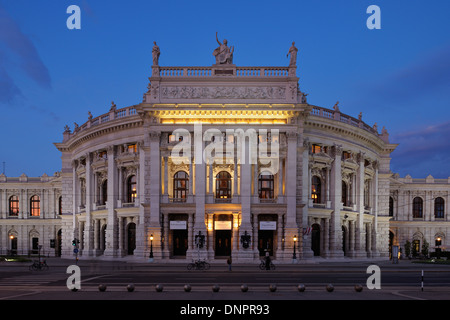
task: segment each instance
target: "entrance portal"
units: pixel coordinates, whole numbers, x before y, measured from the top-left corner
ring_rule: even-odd
[[[136,247],[136,224],[134,223],[130,223],[128,226],[128,235],[127,239],[128,245],[127,251],[128,255],[133,255]]]
[[[314,256],[320,256],[320,227],[318,224],[314,224],[312,225],[311,240],[311,248],[314,254]]]
[[[173,255],[176,256],[186,256],[186,252],[188,247],[188,230],[172,230],[173,232]]]
[[[230,256],[231,254],[231,230],[216,230],[215,233],[215,255],[218,256]]]
[[[268,251],[270,256],[273,256],[273,247],[274,231],[272,230],[259,230],[258,233],[258,245],[259,255],[261,256],[265,256]]]

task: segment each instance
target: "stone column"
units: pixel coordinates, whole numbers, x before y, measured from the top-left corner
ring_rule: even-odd
[[[189,213],[188,216],[187,226],[188,230],[188,246],[186,254],[187,259],[193,259],[193,252],[194,248],[193,241],[194,243],[193,230],[193,213]]]
[[[378,204],[379,196],[379,186],[378,182],[379,178],[379,163],[375,161],[374,166],[375,171],[373,185],[374,195],[374,199],[373,204],[372,213],[374,217],[373,224],[371,224],[371,233],[372,234],[368,235],[371,242],[371,244],[369,248],[371,257],[377,257],[381,255],[377,247],[378,241],[378,220],[379,202]],[[389,191],[387,196],[383,197],[389,204]],[[390,233],[387,233],[388,238]]]
[[[329,254],[329,223],[330,219],[328,218],[324,218],[323,224],[323,228],[321,231],[323,234],[323,241],[321,249],[321,256],[325,258],[328,258]]]
[[[150,182],[149,186],[150,212],[150,216],[148,222],[148,227],[145,235],[147,239],[148,253],[150,253],[150,246],[152,246],[153,256],[156,261],[162,257],[161,246],[161,237],[160,212],[161,184],[161,165],[160,142],[161,133],[157,131],[151,131],[149,134],[150,156],[150,176],[149,178]],[[153,235],[153,240],[151,244],[150,240],[150,236]]]
[[[309,203],[311,199],[311,178],[312,180],[309,158],[309,151],[311,150],[311,146],[308,140],[303,139],[302,145],[297,148],[301,151],[301,161],[302,179],[301,183],[302,187],[301,202],[303,204],[303,208],[301,210],[301,218],[299,218],[301,223],[300,230],[298,235],[299,243],[299,256],[304,259],[308,258],[312,258],[314,254],[311,248],[311,233],[308,235],[303,235],[303,230],[309,227],[308,214],[309,207]],[[291,174],[289,171],[289,175]]]
[[[259,254],[258,243],[259,239],[258,238],[259,225],[258,220],[258,214],[254,213],[253,215],[253,219],[252,238],[251,240],[254,258],[259,258]]]
[[[168,156],[164,156],[164,199],[167,199],[168,197],[169,190],[168,185],[168,161],[169,157]]]
[[[354,257],[355,251],[354,253],[355,247],[355,222],[356,221],[352,220],[350,221],[349,222],[349,257]]]
[[[283,214],[281,213],[279,213],[277,217],[278,217],[277,222],[277,241],[276,256],[278,260],[278,257],[282,258],[283,250],[282,244],[283,242]]]
[[[299,238],[303,235],[300,233],[297,218],[297,145],[297,132],[286,132],[287,142],[287,152],[286,175],[286,204],[285,237],[284,259],[290,261],[292,260],[294,245],[293,238],[295,234]],[[301,250],[305,249],[303,243],[301,249]],[[298,251],[298,255],[303,254]]]
[[[88,256],[93,256],[94,245],[93,240],[94,240],[92,215],[92,210],[93,210],[92,206],[94,197],[93,190],[93,180],[94,180],[91,166],[92,164],[92,158],[90,153],[85,154],[86,168],[86,172],[85,174],[86,178],[85,195],[86,193],[85,210],[86,222],[84,239],[85,245],[84,254]]]
[[[334,145],[332,148],[333,162],[330,177],[331,186],[330,190],[331,204],[331,209],[333,210],[331,214],[330,225],[330,258],[338,258],[343,257],[342,244],[342,231],[341,224],[340,213],[342,206],[342,185],[341,164],[341,160],[342,150],[341,146]]]
[[[278,181],[278,202],[279,204],[283,203],[283,164],[283,159],[280,158],[279,161]]]
[[[134,251],[134,256],[148,258],[149,243],[148,240],[149,235],[147,229],[149,225],[150,213],[150,162],[149,164],[150,156],[150,135],[145,135],[143,140],[138,143],[139,159],[139,168],[138,173],[136,176],[137,190],[136,205],[139,209],[139,215],[136,224],[136,247]]]
[[[107,206],[108,214],[106,230],[106,237],[105,250],[104,255],[109,256],[116,257],[118,248],[118,223],[117,219],[116,206],[117,202],[116,199],[118,192],[117,193],[118,187],[117,189],[118,176],[117,167],[115,159],[115,146],[109,146],[107,150],[108,163],[107,200]]]
[[[205,223],[205,211],[206,189],[206,165],[203,158],[204,143],[202,131],[194,128],[194,152],[195,174],[195,213],[194,226],[193,230],[194,232],[194,236],[193,241],[195,241],[195,236],[199,234],[199,232],[206,237],[207,235],[207,231]],[[205,245],[200,251],[200,258],[207,258],[207,253],[206,246],[212,246],[212,243],[205,243]],[[210,240],[206,238],[206,241]]]
[[[169,247],[170,243],[169,239],[170,231],[170,226],[169,215],[168,213],[164,213],[164,220],[163,224],[164,236],[164,245],[162,255],[163,253],[162,257],[165,259],[169,259],[170,257],[170,249]]]
[[[252,162],[250,153],[249,149],[242,153],[240,157],[240,191],[241,213],[241,226],[239,232],[239,239],[247,230],[248,234],[252,229],[251,218],[251,209],[252,187]],[[254,250],[253,252],[250,247],[246,249],[242,248],[239,251],[238,260],[245,262],[253,262]],[[257,168],[257,163],[253,165]],[[250,240],[253,241],[254,237]]]
[[[121,257],[125,255],[126,253],[124,246],[124,218],[122,217],[118,217],[118,253],[118,257]]]

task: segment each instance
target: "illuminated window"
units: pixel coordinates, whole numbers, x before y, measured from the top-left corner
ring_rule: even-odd
[[[101,151],[98,153],[98,157],[103,159],[107,159],[107,152],[105,151]]]
[[[413,218],[422,218],[423,216],[423,202],[422,198],[418,197],[415,197],[413,200]]]
[[[136,177],[134,174],[127,179],[127,202],[130,203],[134,203],[136,199],[137,195],[137,188]]]
[[[343,151],[342,154],[342,160],[345,160],[351,158],[351,153],[346,151]]]
[[[445,203],[443,198],[441,197],[439,197],[435,199],[435,218],[444,218],[444,207]]]
[[[11,196],[9,199],[9,216],[13,217],[14,216],[18,216],[19,210],[19,200],[18,196]]]
[[[221,199],[226,199],[231,198],[231,174],[225,171],[221,171],[223,172],[219,172],[216,176],[216,198]]]
[[[173,197],[179,199],[186,199],[189,189],[189,177],[187,173],[183,171],[179,171],[175,173],[173,181]]]
[[[35,195],[30,198],[30,216],[36,217],[40,216],[40,197],[36,195]]]
[[[311,198],[313,199],[313,203],[321,203],[321,180],[319,177],[315,176],[312,177],[311,190]]]
[[[170,134],[172,135],[169,135],[168,140],[169,143],[177,141],[176,140],[176,136],[174,134]]]
[[[316,153],[320,153],[321,151],[321,147],[320,145],[312,144],[311,147],[311,153],[316,154]]]
[[[274,177],[271,173],[264,172],[260,174],[259,179],[259,198],[262,199],[273,199],[274,197]]]
[[[127,148],[128,152],[131,153],[137,153],[137,144],[130,144],[132,145],[128,145]]]

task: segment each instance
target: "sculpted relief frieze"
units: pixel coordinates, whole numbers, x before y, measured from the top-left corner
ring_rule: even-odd
[[[286,88],[282,86],[268,87],[205,87],[171,86],[161,87],[161,98],[164,99],[235,99],[286,99]]]

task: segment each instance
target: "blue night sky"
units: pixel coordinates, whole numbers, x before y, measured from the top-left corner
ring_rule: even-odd
[[[0,174],[2,161],[6,163],[6,175],[12,177],[24,173],[30,176],[52,175],[61,168],[60,153],[52,143],[62,141],[63,127],[86,123],[89,110],[95,117],[108,112],[112,101],[120,108],[140,103],[151,72],[153,40],[161,49],[160,66],[210,66],[215,62],[212,52],[217,46],[214,33],[218,31],[220,41],[227,38],[229,46],[235,46],[234,63],[239,66],[288,66],[287,52],[293,40],[299,50],[297,66],[301,90],[308,93],[308,103],[330,108],[339,100],[341,112],[357,117],[362,111],[364,121],[370,125],[377,123],[379,130],[386,125],[392,143],[401,144],[392,154],[391,169],[402,177],[409,174],[416,178],[425,178],[429,173],[436,178],[448,178],[450,172],[450,0],[393,0],[249,1],[144,1],[42,0],[36,1],[14,0],[0,0]],[[81,30],[68,30],[66,8],[73,3],[81,8]],[[368,30],[366,8],[373,3],[381,8],[381,30]]]

